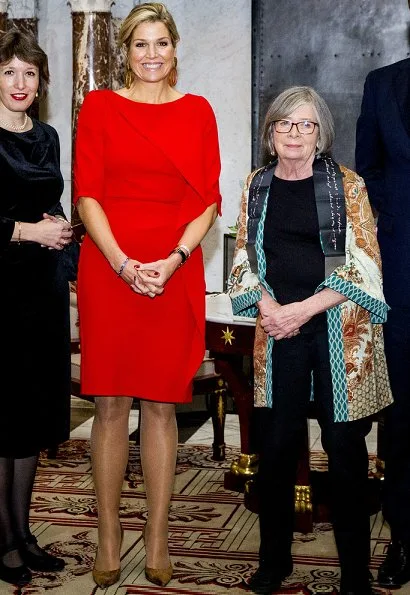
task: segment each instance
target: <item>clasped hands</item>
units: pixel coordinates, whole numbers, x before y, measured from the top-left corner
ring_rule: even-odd
[[[263,295],[262,299],[258,303],[259,310],[261,315],[261,325],[264,331],[276,340],[293,337],[300,333],[300,327],[308,321],[311,317],[307,312],[303,302],[295,302],[285,305],[281,305],[268,295]]]
[[[62,217],[56,217],[47,213],[43,213],[43,219],[35,224],[40,237],[39,242],[43,247],[47,247],[50,249],[62,250],[64,247],[72,242],[73,231],[70,223]]]
[[[180,257],[174,254],[167,258],[148,263],[143,263],[136,260],[130,259],[125,266],[121,276],[134,292],[153,298],[163,293],[167,281],[178,267],[180,263]]]

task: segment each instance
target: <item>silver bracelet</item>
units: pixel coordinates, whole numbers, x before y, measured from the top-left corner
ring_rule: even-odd
[[[126,257],[122,264],[121,265],[119,271],[118,270],[117,276],[121,276],[123,272],[125,267],[130,259],[128,258],[130,257]]]

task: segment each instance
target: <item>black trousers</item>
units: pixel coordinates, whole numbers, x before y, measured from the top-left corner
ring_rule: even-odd
[[[333,399],[327,333],[323,332],[300,335],[291,339],[284,339],[275,343],[273,351],[273,408],[256,410],[255,419],[259,445],[260,463],[257,477],[260,507],[260,564],[271,569],[287,565],[291,558],[291,548],[294,520],[294,489],[297,467],[311,392],[311,379],[313,373],[315,402],[322,435],[322,443],[329,460],[329,474],[331,489],[333,525],[344,585],[368,580],[368,564],[370,552],[370,526],[367,502],[368,456],[365,438],[371,428],[371,420],[367,418],[351,422],[333,422]]]
[[[384,438],[385,456],[385,476],[383,500],[383,510],[385,518],[389,522],[393,539],[400,539],[410,544],[410,308],[393,308],[388,314],[388,321],[384,326],[385,348],[391,386],[395,403],[386,409],[385,416],[385,434]]]

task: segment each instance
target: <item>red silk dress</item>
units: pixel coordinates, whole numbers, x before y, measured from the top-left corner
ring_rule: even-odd
[[[219,174],[220,164],[217,129],[214,114],[208,102],[203,97],[187,94],[172,103],[150,104],[134,102],[108,90],[89,92],[80,111],[77,132],[74,171],[75,202],[80,197],[92,197],[101,204],[120,248],[130,257],[143,262],[150,262],[166,257],[179,241],[187,224],[201,214],[210,204],[217,203],[220,212]],[[78,279],[78,296],[81,348],[81,389],[83,394],[107,396],[130,396],[161,402],[189,402],[192,397],[192,380],[204,357],[205,313],[205,282],[201,247],[196,248],[186,263],[176,271],[167,283],[163,294],[153,299],[136,294],[116,273],[87,234],[81,248]]]

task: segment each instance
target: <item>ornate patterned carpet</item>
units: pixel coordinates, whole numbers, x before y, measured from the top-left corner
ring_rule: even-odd
[[[245,595],[247,581],[257,566],[258,528],[256,515],[246,510],[242,504],[243,496],[223,489],[223,475],[239,450],[227,447],[227,461],[220,463],[212,461],[209,446],[180,445],[174,494],[170,511],[170,550],[174,565],[174,577],[166,589],[151,586],[144,577],[144,549],[140,533],[146,518],[146,504],[140,465],[138,448],[131,444],[130,462],[124,485],[121,509],[121,518],[125,533],[122,555],[122,582],[106,590],[106,594],[131,595],[165,595],[218,594]],[[64,572],[53,574],[36,574],[32,584],[20,590],[0,582],[0,594],[27,595],[53,593],[53,595],[88,595],[103,593],[94,586],[90,573],[96,549],[96,508],[90,470],[89,443],[85,440],[71,440],[60,448],[57,461],[41,459],[31,511],[32,530],[43,547],[65,558],[67,564]],[[338,594],[339,568],[331,528],[327,523],[315,526],[314,534],[295,534],[294,551],[295,571],[279,592],[284,595]],[[373,554],[371,568],[376,571],[388,542],[388,533],[378,515],[373,518]],[[311,465],[320,471],[326,469],[326,460],[323,453],[313,452]],[[402,589],[396,595],[410,592]]]

